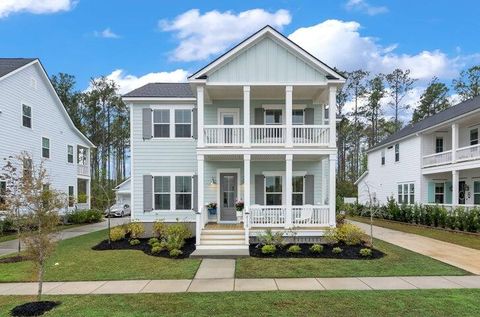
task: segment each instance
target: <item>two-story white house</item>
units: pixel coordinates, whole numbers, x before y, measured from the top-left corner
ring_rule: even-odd
[[[346,81],[342,76],[268,25],[254,34],[188,78],[188,83],[151,83],[126,94],[123,98],[130,108],[131,121],[131,180],[132,218],[148,223],[160,219],[169,222],[180,221],[190,223],[197,239],[197,250],[210,249],[248,249],[249,238],[270,227],[276,230],[296,229],[300,237],[320,237],[326,227],[335,226],[335,164],[337,155],[335,110],[337,89]],[[206,205],[213,202],[218,205],[216,212],[208,212]],[[236,212],[237,201],[245,202],[243,211]]]
[[[374,197],[382,204],[386,203],[388,198],[392,197],[399,203],[442,204],[449,208],[457,206],[471,207],[480,204],[480,148],[479,141],[480,119],[480,96],[475,98],[465,101],[412,125],[407,126],[368,151],[368,170],[357,180],[359,203],[368,203]]]
[[[48,174],[50,186],[69,195],[69,208],[78,208],[83,209],[90,208],[90,168],[89,159],[90,151],[94,146],[74,125],[53,87],[44,68],[38,59],[14,58],[0,58],[0,169],[4,166],[4,157],[17,156],[24,152],[28,153],[33,162],[23,162],[27,165],[33,163],[37,165],[43,162]],[[4,191],[7,185],[5,181],[0,179],[0,191]]]

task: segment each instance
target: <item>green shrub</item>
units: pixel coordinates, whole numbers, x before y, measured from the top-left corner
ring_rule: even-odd
[[[13,220],[9,218],[4,218],[6,219],[0,220],[0,234],[9,233],[7,232],[12,232],[16,229],[14,229],[14,224]]]
[[[344,214],[337,214],[336,217],[336,223],[337,227],[342,225],[345,224],[346,215]]]
[[[176,250],[174,249],[180,250],[184,245],[187,238],[191,237],[191,233],[187,226],[181,223],[179,223],[168,226],[165,233],[165,237],[162,240],[162,245],[169,251]]]
[[[67,214],[66,217],[68,223],[77,224],[92,223],[96,223],[100,222],[103,218],[103,214],[100,210],[94,209],[87,209],[85,210],[77,210]]]
[[[263,245],[261,249],[262,253],[265,254],[273,254],[275,253],[277,249],[275,245],[274,245],[266,244],[268,245]]]
[[[357,245],[361,243],[365,235],[364,231],[360,228],[353,224],[347,223],[342,226],[336,229],[336,233],[335,233],[337,240],[341,241],[348,245]]]
[[[152,254],[157,254],[163,251],[164,249],[160,246],[152,246],[151,251]]]
[[[372,254],[372,250],[368,248],[361,248],[359,252],[361,256],[366,257],[370,257]]]
[[[292,253],[296,254],[301,253],[302,250],[300,246],[298,245],[291,245],[287,250],[288,253]]]
[[[120,227],[115,227],[110,230],[110,237],[111,241],[118,241],[124,239],[126,234],[125,230],[123,227],[119,226]]]
[[[273,245],[277,247],[278,248],[283,248],[285,244],[285,240],[283,236],[284,232],[278,231],[274,233],[273,233],[272,229],[268,228],[265,232],[264,234],[260,234],[258,237],[259,241],[260,241],[260,245]]]
[[[324,247],[320,244],[314,244],[309,248],[310,252],[318,254],[323,252]]]
[[[152,246],[155,244],[159,243],[159,242],[158,238],[153,237],[149,239],[148,243],[151,247]]]
[[[145,229],[143,224],[139,222],[130,222],[127,227],[127,231],[130,235],[130,238],[135,239],[139,238],[141,235],[145,233]]]
[[[181,255],[182,254],[184,253],[181,250],[177,249],[173,249],[169,251],[169,256],[172,257],[177,257]]]
[[[140,240],[136,239],[131,239],[129,242],[130,245],[132,246],[139,245],[141,243]]]
[[[167,227],[168,227],[162,220],[158,220],[154,222],[153,227],[153,231],[154,235],[158,238],[164,238],[167,233]]]
[[[326,229],[324,234],[323,239],[324,240],[326,244],[331,245],[338,243],[338,240],[336,232],[338,230],[335,228],[330,228],[330,227]]]
[[[341,254],[339,253],[343,252],[343,249],[339,247],[336,247],[332,249],[332,253],[337,254]]]

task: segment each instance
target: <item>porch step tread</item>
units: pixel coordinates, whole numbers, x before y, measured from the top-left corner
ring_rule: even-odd
[[[242,249],[243,250],[247,250],[249,249],[249,245],[245,244],[229,244],[219,245],[221,244],[213,245],[209,245],[201,244],[196,246],[196,250],[238,250]]]
[[[216,235],[237,235],[244,234],[245,232],[245,230],[236,229],[232,230],[224,229],[203,229],[202,232],[202,234]]]
[[[202,233],[201,235],[201,239],[210,240],[226,240],[230,239],[235,240],[244,240],[246,235],[242,234],[229,235],[225,234],[222,235],[218,234],[206,234]]]
[[[209,240],[201,239],[200,242],[201,245],[240,245],[245,244],[245,240],[244,239],[240,239],[234,240],[235,239],[221,240]]]
[[[245,257],[249,257],[249,252],[248,248],[240,248],[236,247],[238,248],[226,249],[199,249],[197,248],[189,257],[196,258],[232,258]]]

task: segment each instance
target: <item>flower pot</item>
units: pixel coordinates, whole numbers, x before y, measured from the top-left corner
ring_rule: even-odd
[[[217,209],[215,208],[208,208],[208,212],[209,216],[216,216],[217,212]]]
[[[243,210],[237,210],[236,213],[237,217],[237,221],[240,222],[242,221],[243,215]]]

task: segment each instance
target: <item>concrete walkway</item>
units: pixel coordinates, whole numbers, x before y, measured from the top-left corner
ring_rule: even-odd
[[[122,294],[155,293],[212,292],[251,291],[303,291],[354,290],[401,290],[426,289],[480,288],[480,276],[424,276],[420,277],[372,277],[350,278],[294,278],[260,279],[209,278],[187,280],[135,280],[113,281],[71,282],[44,282],[44,294],[56,295],[99,294]],[[36,295],[38,283],[0,283],[0,295]]]
[[[418,235],[385,228],[376,226],[373,226],[373,236],[384,241],[435,259],[462,269],[480,276],[480,250],[473,249],[450,243]],[[350,221],[367,232],[370,232],[370,225],[354,221]]]
[[[102,230],[108,227],[107,220],[105,220],[99,223],[98,223],[70,228],[61,231],[57,233],[58,240],[63,240],[75,237]],[[0,243],[0,256],[16,253],[18,248],[18,239],[7,241]],[[129,222],[131,218],[128,217],[124,218],[111,218],[111,226],[117,226]]]

